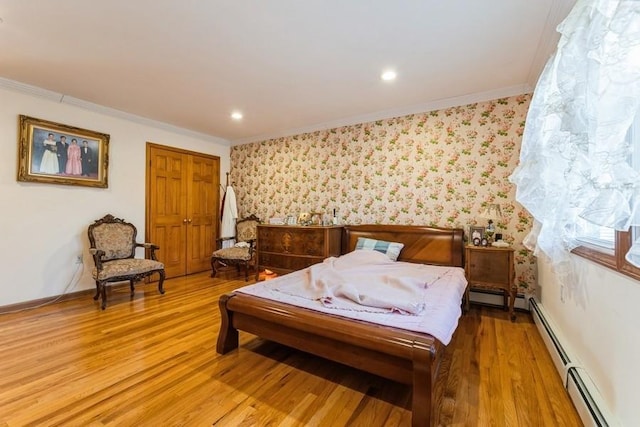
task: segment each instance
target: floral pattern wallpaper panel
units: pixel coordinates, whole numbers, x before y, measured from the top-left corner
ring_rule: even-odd
[[[536,283],[535,259],[521,243],[531,227],[532,217],[514,200],[515,188],[507,179],[517,165],[525,120],[531,96],[527,94],[502,99],[286,137],[231,147],[231,178],[234,183],[240,217],[254,213],[263,220],[306,212],[322,212],[330,215],[335,208],[342,223],[353,224],[376,223],[425,225],[464,228],[467,235],[470,225],[486,226],[488,221],[477,216],[488,203],[500,203],[504,217],[496,222],[497,232],[516,249],[516,280],[522,291],[532,292]]]

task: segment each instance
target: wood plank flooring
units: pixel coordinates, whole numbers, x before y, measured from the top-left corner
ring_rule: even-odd
[[[111,290],[105,312],[88,296],[35,309],[0,315],[0,426],[410,426],[410,387],[396,383],[241,333],[241,348],[223,357],[214,352],[219,324],[218,297],[247,283],[234,277],[212,279],[205,273],[165,281],[166,295],[158,295],[155,283],[139,286],[132,301],[126,288]],[[447,348],[438,383],[437,425],[450,426],[582,426],[529,314],[519,313],[517,322],[511,324],[505,311],[472,306],[470,312],[462,318],[453,341]]]

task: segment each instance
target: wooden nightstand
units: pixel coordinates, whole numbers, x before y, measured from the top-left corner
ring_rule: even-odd
[[[504,294],[504,307],[509,310],[511,321],[515,320],[514,304],[517,290],[515,284],[514,253],[514,249],[509,248],[466,246],[465,251],[465,272],[467,280],[469,283],[466,292],[466,305],[468,310],[469,300],[469,292],[470,288],[480,288],[487,289],[502,290]]]

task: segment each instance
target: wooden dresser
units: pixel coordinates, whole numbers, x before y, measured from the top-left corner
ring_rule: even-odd
[[[321,262],[326,258],[332,256],[340,256],[343,226],[294,226],[259,224],[256,251],[257,262],[256,279],[257,281],[259,272],[265,268],[279,274],[284,274],[305,268],[313,264]]]

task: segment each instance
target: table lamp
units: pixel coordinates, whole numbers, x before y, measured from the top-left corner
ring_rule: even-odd
[[[493,236],[496,230],[495,231],[494,219],[496,220],[502,218],[502,213],[500,205],[496,203],[489,203],[479,215],[482,218],[488,219],[488,224],[486,228],[485,232],[488,238],[489,243],[493,243]]]

